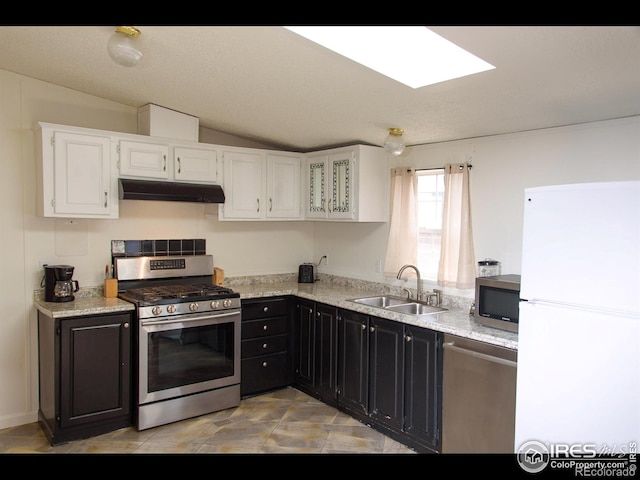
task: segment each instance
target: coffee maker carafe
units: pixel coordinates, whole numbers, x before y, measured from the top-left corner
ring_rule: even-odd
[[[43,280],[45,292],[45,301],[56,302],[64,302],[73,301],[75,297],[73,293],[79,291],[79,285],[77,281],[72,279],[74,267],[69,265],[44,265],[44,275]]]

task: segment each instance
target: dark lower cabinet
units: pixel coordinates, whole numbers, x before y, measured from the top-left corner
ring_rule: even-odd
[[[404,387],[404,433],[414,442],[431,450],[441,452],[442,392],[442,374],[443,370],[442,357],[442,334],[435,331],[410,325],[404,325],[405,346],[404,351],[405,376]]]
[[[302,299],[297,299],[297,306],[296,319],[293,330],[294,340],[294,382],[297,388],[310,395],[315,396],[315,373],[314,369],[316,344],[315,337],[315,302]]]
[[[369,408],[369,397],[368,393],[369,387],[369,316],[348,310],[338,309],[338,352],[337,398],[338,406],[359,420],[368,420]]]
[[[315,310],[315,365],[314,369],[315,373],[315,396],[328,404],[336,406],[337,372],[337,333],[338,324],[336,307],[331,306],[320,303],[316,303]]]
[[[291,352],[289,332],[290,326],[290,302],[288,297],[271,297],[242,300],[241,340],[241,396],[248,396],[283,387],[292,384]]]
[[[131,389],[130,385],[131,349],[131,331],[132,315],[127,313],[61,318],[52,318],[38,311],[39,377],[39,422],[50,443],[54,445],[101,434],[131,425]]]
[[[403,428],[404,398],[404,329],[402,323],[370,316],[369,323],[369,367],[370,371],[369,396],[369,412],[374,423],[399,431]]]
[[[295,383],[298,388],[308,394],[332,406],[336,406],[337,344],[337,311],[336,307],[299,299],[297,307],[298,311],[296,325],[294,329],[297,345],[295,359]]]
[[[294,386],[299,389],[331,405],[421,453],[441,452],[442,346],[442,334],[432,330],[309,301],[298,298],[296,320],[294,324],[295,340],[295,363]]]

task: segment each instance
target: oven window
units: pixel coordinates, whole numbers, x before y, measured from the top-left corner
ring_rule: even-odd
[[[148,344],[148,393],[228,377],[234,375],[234,322],[194,327],[179,328],[147,334]]]

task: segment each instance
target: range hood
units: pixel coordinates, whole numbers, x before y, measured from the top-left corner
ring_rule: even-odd
[[[225,196],[221,185],[203,184],[195,184],[175,182],[153,181],[119,178],[119,198],[122,199],[191,202],[198,203],[225,203]]]

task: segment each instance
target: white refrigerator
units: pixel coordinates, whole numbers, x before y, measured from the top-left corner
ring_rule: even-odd
[[[603,452],[628,453],[630,442],[640,442],[640,181],[626,181],[562,185],[525,189],[518,348],[515,438],[515,453],[526,442],[537,441],[547,445],[587,444]]]

